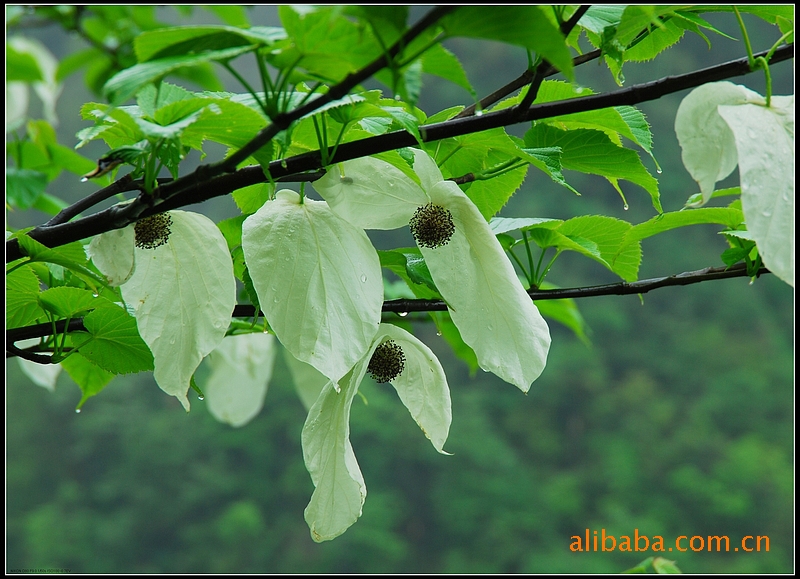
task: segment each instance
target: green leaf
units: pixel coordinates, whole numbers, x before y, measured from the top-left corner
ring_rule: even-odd
[[[136,95],[139,90],[146,85],[160,80],[180,68],[196,66],[213,61],[226,61],[253,50],[253,46],[249,45],[210,51],[203,53],[166,57],[138,64],[124,70],[116,74],[107,81],[103,88],[103,93],[113,105],[119,105]]]
[[[439,44],[435,44],[421,56],[422,68],[422,72],[434,75],[449,81],[463,88],[471,95],[475,95],[475,91],[470,83],[464,70],[460,62],[454,54]]]
[[[80,348],[80,354],[101,368],[115,374],[125,374],[153,370],[153,357],[149,349],[140,336],[135,319],[123,308],[101,298],[98,307],[84,317],[83,321],[88,333],[80,332],[72,333],[74,343],[78,345],[87,340],[77,336],[92,337],[93,339]]]
[[[97,295],[88,290],[74,287],[58,287],[47,289],[39,295],[39,301],[42,308],[62,318],[71,318],[81,313],[92,309],[98,305],[97,300]]]
[[[673,20],[668,20],[664,22],[661,22],[661,26],[654,29],[633,46],[625,50],[624,57],[626,61],[642,62],[651,60],[663,51],[675,44],[683,37],[684,32],[684,28],[680,26]]]
[[[460,7],[454,12],[445,17],[441,22],[448,37],[461,36],[494,40],[510,44],[519,45],[534,51],[557,68],[570,80],[574,80],[572,59],[564,37],[545,12],[549,7],[519,5],[515,6],[495,5],[489,10],[484,6],[472,6]]]
[[[721,105],[736,105],[749,103],[762,105],[766,102],[761,95],[742,86],[725,81],[705,84],[691,91],[682,101],[676,114],[675,131],[681,148],[684,165],[694,180],[698,182],[703,196],[703,203],[707,202],[714,190],[715,183],[730,175],[737,165],[738,157],[734,134],[719,113],[717,108]]]
[[[154,378],[161,389],[177,398],[188,412],[189,406],[187,395],[190,379],[202,359],[217,347],[225,335],[236,300],[236,284],[230,255],[224,238],[214,222],[202,215],[181,211],[171,211],[171,232],[167,243],[154,249],[135,249],[136,267],[133,276],[121,286],[123,299],[134,311],[140,335],[154,355]]]
[[[742,204],[747,228],[755,240],[761,257],[765,265],[782,280],[794,288],[795,235],[794,226],[795,175],[794,170],[795,149],[794,144],[794,96],[773,96],[770,107],[748,104],[733,106],[719,106],[719,113],[733,132],[739,161]]]
[[[6,275],[6,328],[15,328],[25,326],[45,317],[45,313],[41,308],[39,302],[40,283],[30,266],[22,266]]]
[[[294,191],[281,190],[256,213],[245,220],[242,233],[242,245],[248,268],[258,295],[261,308],[279,340],[296,358],[313,366],[333,380],[338,380],[363,356],[377,330],[383,298],[383,285],[379,261],[374,248],[365,233],[334,214],[326,203],[307,199],[302,200]]]
[[[6,45],[6,81],[16,81],[31,82],[44,80],[42,73],[36,60],[30,53],[20,52],[15,49],[13,45]]]
[[[46,174],[39,171],[28,169],[21,169],[14,167],[6,167],[6,194],[7,202],[13,207],[20,209],[27,209],[34,205],[34,204],[47,187],[49,181]]]
[[[426,265],[424,265],[424,274],[422,270],[424,261],[418,248],[405,248],[386,251],[382,250],[378,251],[381,266],[393,272],[405,282],[415,297],[425,299],[441,299],[440,295],[436,289]],[[409,261],[416,264],[412,266],[412,270],[416,270],[413,279],[409,270]]]
[[[269,199],[274,187],[271,183],[263,183],[249,186],[239,189],[233,192],[232,197],[237,206],[244,215],[249,215],[254,213],[264,205]]]
[[[731,208],[699,208],[696,209],[664,213],[651,219],[644,223],[633,226],[626,235],[626,239],[630,241],[643,239],[675,228],[704,223],[715,223],[724,225],[730,228],[735,228],[743,222],[743,215],[740,210]]]
[[[94,289],[99,284],[104,284],[105,280],[100,279],[96,273],[85,267],[87,260],[84,249],[80,242],[75,242],[61,246],[57,249],[50,249],[27,235],[20,235],[18,239],[20,248],[25,255],[29,256],[31,261],[53,263],[69,269]]]
[[[63,368],[72,379],[79,387],[83,394],[76,408],[81,409],[85,402],[91,397],[99,394],[110,381],[114,378],[114,374],[106,371],[100,368],[79,354],[75,353],[66,358],[60,363]]]
[[[209,411],[218,421],[229,424],[234,427],[241,427],[251,421],[262,409],[274,366],[277,345],[273,334],[256,333],[227,336],[214,351],[205,359],[211,371],[202,388]]]
[[[636,281],[638,274],[638,269],[641,262],[641,246],[639,241],[635,239],[631,240],[626,236],[632,227],[630,223],[610,217],[602,216],[580,216],[563,222],[555,231],[573,239],[578,238],[589,240],[595,244],[600,253],[601,263],[605,262],[608,268],[626,281]]]
[[[542,123],[538,123],[524,135],[526,147],[560,147],[562,151],[562,163],[564,168],[606,177],[615,188],[621,192],[616,180],[624,179],[640,186],[650,194],[653,206],[660,214],[662,211],[657,182],[643,165],[638,155],[634,151],[615,145],[603,131],[580,129],[564,131]]]
[[[269,44],[286,37],[285,31],[276,27],[256,27],[245,29],[232,26],[220,26],[207,25],[203,26],[191,26],[169,27],[143,32],[134,39],[134,48],[137,58],[140,63],[166,57],[196,54],[207,51],[222,51],[226,49],[252,45]]]

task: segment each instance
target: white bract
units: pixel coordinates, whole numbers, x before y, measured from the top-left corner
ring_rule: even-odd
[[[218,420],[234,427],[241,427],[251,421],[262,409],[274,366],[276,351],[276,341],[273,335],[259,332],[225,337],[221,343],[206,359],[211,371],[202,388],[209,411]]]
[[[715,183],[730,175],[737,165],[738,157],[733,133],[718,111],[719,105],[738,105],[748,103],[765,105],[765,98],[745,87],[725,81],[705,84],[691,91],[682,101],[676,114],[675,129],[682,151],[682,160],[687,170],[700,187],[704,204],[709,200],[714,190]]]
[[[450,308],[450,314],[464,341],[475,351],[480,366],[527,392],[531,384],[543,371],[550,343],[548,326],[522,286],[511,264],[490,228],[474,204],[454,182],[444,180],[434,160],[425,152],[415,149],[414,170],[420,178],[421,187],[389,163],[369,157],[346,162],[331,168],[327,174],[313,185],[339,215],[360,227],[391,229],[408,224],[418,208],[429,204],[443,208],[452,216],[454,231],[446,244],[433,248],[418,244],[435,284]]]
[[[716,182],[726,177],[739,165],[742,206],[746,224],[765,265],[782,280],[794,286],[794,96],[773,96],[769,108],[764,97],[746,87],[726,82],[715,82],[696,88],[683,100],[676,115],[675,128],[681,146],[684,165],[700,186],[704,203],[710,199]]]
[[[377,253],[363,230],[352,225],[332,212],[325,202],[303,199],[292,190],[283,190],[243,222],[242,247],[249,272],[259,299],[261,309],[279,340],[294,357],[313,366],[332,381],[338,382],[368,349],[380,322],[383,299],[383,281]]]
[[[190,406],[187,396],[191,377],[203,358],[220,344],[228,328],[236,297],[236,285],[231,258],[224,238],[215,223],[203,215],[182,211],[172,211],[167,214],[172,220],[169,235],[164,244],[152,249],[134,248],[134,271],[121,287],[122,296],[129,308],[133,310],[140,335],[152,352],[154,360],[154,377],[160,388],[178,399],[188,412]],[[93,243],[93,254],[104,257],[94,264],[109,278],[114,279],[120,272],[104,270],[105,264],[115,262],[114,255],[120,255],[123,260],[128,259],[133,241],[133,236],[111,232],[99,236]]]
[[[735,106],[719,106],[719,113],[733,132],[738,153],[742,206],[748,230],[755,241],[764,264],[783,281],[794,287],[795,238],[794,225],[794,96],[779,97],[773,96],[770,108],[751,104]]]
[[[376,349],[389,339],[401,348],[405,358],[403,370],[390,380],[400,398],[435,449],[444,454],[443,446],[448,434],[451,421],[451,404],[449,390],[444,372],[438,360],[429,348],[408,332],[390,324],[381,324],[379,329],[365,356],[342,378],[340,388],[331,381],[323,389],[310,411],[302,432],[302,440],[305,463],[316,488],[305,511],[305,517],[314,540],[318,542],[332,539],[340,535],[356,521],[361,514],[366,495],[366,486],[349,440],[349,419],[352,402]]]

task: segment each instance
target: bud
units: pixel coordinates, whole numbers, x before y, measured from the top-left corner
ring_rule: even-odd
[[[411,232],[419,246],[430,248],[437,248],[447,244],[451,239],[455,229],[451,213],[443,207],[429,203],[426,205],[418,208],[412,217],[409,224]]]
[[[167,243],[171,231],[172,217],[167,213],[164,213],[145,218],[136,223],[134,229],[136,246],[142,249],[154,249]]]
[[[402,373],[405,363],[405,356],[401,347],[392,340],[387,340],[376,348],[370,361],[367,369],[373,379],[380,383],[390,382],[395,379]]]

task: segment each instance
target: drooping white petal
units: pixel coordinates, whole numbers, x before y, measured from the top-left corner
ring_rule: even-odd
[[[448,209],[452,214],[456,230],[448,244],[435,249],[420,247],[433,279],[442,296],[451,308],[450,314],[463,339],[476,353],[480,366],[527,392],[531,384],[543,371],[550,343],[548,326],[522,286],[510,262],[480,212],[454,182],[442,180],[429,191],[432,202]]]
[[[794,221],[794,155],[794,96],[783,97],[773,96],[770,108],[749,104],[734,106],[719,106],[719,113],[733,132],[738,152],[742,206],[748,231],[752,234],[764,263],[779,278],[794,287],[795,240]]]
[[[190,379],[202,359],[217,347],[226,333],[235,304],[236,285],[231,258],[224,238],[215,223],[203,215],[182,211],[172,211],[171,233],[166,244],[154,249],[135,249],[136,268],[130,280],[121,286],[122,296],[128,306],[134,309],[139,332],[154,356],[154,377],[160,388],[180,401],[188,412],[189,406],[187,395]]]
[[[406,175],[388,162],[371,157],[365,157],[335,165],[320,179],[313,183],[313,187],[324,198],[335,213],[352,224],[365,229],[394,229],[407,225],[415,210],[429,201],[423,190]]]
[[[207,359],[211,372],[202,388],[210,413],[218,420],[234,427],[240,427],[251,421],[262,409],[274,366],[276,351],[276,340],[272,334],[252,333],[231,336],[227,336],[214,351],[210,353]]]
[[[411,149],[415,156],[414,163],[414,169],[420,180],[422,186],[425,191],[429,191],[439,182],[443,181],[443,176],[434,159],[427,153],[418,149]]]
[[[134,226],[130,225],[124,228],[103,233],[93,238],[88,247],[86,253],[100,272],[104,273],[110,286],[119,286],[128,281],[132,275],[135,267],[134,252]]]
[[[447,438],[452,419],[450,394],[444,370],[434,353],[423,343],[410,333],[396,326],[389,324],[381,324],[376,340],[376,345],[389,338],[404,350],[405,366],[401,374],[391,382],[401,400],[436,450],[445,455],[443,446]]]
[[[724,81],[705,84],[692,90],[682,101],[676,114],[675,131],[681,147],[684,166],[698,184],[703,195],[703,203],[707,202],[714,190],[715,183],[727,177],[736,167],[738,158],[733,133],[718,113],[718,106],[751,103],[764,104],[764,99],[761,95],[743,86]]]
[[[355,227],[333,213],[326,203],[307,199],[301,205],[299,194],[289,190],[284,190],[243,222],[242,243],[246,263],[260,302],[260,306],[277,337],[293,356],[312,365],[333,381],[337,381],[361,358],[370,346],[379,324],[383,299],[383,281],[377,253],[363,230]]]
[[[302,442],[305,464],[315,486],[311,500],[304,513],[313,540],[319,542],[330,540],[342,534],[360,517],[367,492],[365,483],[349,440],[349,421],[352,402],[366,369],[366,362],[362,360],[356,367],[343,378],[341,391],[337,391],[333,382],[328,383],[309,412],[302,433]]]

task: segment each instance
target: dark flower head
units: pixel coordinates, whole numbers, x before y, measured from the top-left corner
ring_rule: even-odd
[[[163,213],[148,217],[137,222],[134,227],[135,235],[135,242],[136,246],[142,249],[154,249],[167,243],[171,231],[172,217],[167,213]]]
[[[447,244],[455,233],[455,228],[450,211],[439,205],[429,203],[416,210],[409,223],[411,232],[420,247],[437,248]]]
[[[367,369],[373,379],[380,383],[390,382],[398,377],[403,371],[405,364],[405,355],[401,347],[391,339],[381,344],[376,348],[368,365]]]

